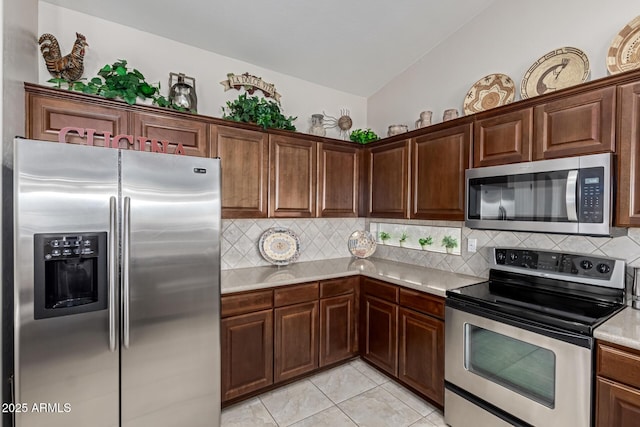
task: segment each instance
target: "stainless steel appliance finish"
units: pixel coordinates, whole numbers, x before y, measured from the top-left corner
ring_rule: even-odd
[[[612,154],[602,154],[469,169],[465,172],[466,180],[467,207],[465,214],[465,224],[471,228],[479,228],[505,230],[551,232],[555,233],[597,235],[620,235],[624,231],[611,227],[612,169]]]
[[[15,230],[15,403],[27,403],[28,411],[16,413],[17,427],[122,426],[218,426],[220,417],[219,288],[220,175],[219,160],[21,140],[16,140],[14,168]],[[96,249],[108,255],[108,292],[97,298],[107,298],[107,308],[34,320],[34,264],[34,235],[40,233],[58,234],[73,248],[75,236],[103,232],[107,234],[107,246]],[[69,292],[83,283],[83,271],[70,283]],[[48,403],[44,411],[33,411],[33,403]],[[46,275],[64,283],[69,275]],[[50,253],[48,263],[64,256]],[[69,252],[70,270],[75,265]]]
[[[634,278],[632,290],[632,307],[635,309],[640,309],[640,268],[634,268]]]
[[[466,427],[472,416],[474,426],[491,427],[502,424],[521,426],[560,425],[587,427],[591,425],[591,408],[593,384],[593,329],[625,307],[625,261],[590,255],[515,248],[493,248],[489,281],[447,291],[445,331],[445,421],[453,427]]]

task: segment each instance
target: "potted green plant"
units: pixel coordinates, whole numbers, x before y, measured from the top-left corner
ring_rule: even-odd
[[[425,246],[428,246],[432,244],[433,243],[433,239],[432,236],[429,236],[425,238],[420,238],[418,241],[423,251],[424,249],[425,251]]]
[[[448,235],[443,237],[441,245],[446,248],[447,253],[452,253],[452,250],[458,246],[457,240],[453,237],[452,237]]]
[[[350,134],[350,140],[361,144],[365,144],[380,139],[378,135],[370,129],[368,128],[366,129],[357,129],[353,130]]]
[[[247,97],[246,94],[240,94],[236,100],[226,102],[226,107],[222,107],[223,113],[223,118],[239,122],[255,123],[265,129],[270,128],[289,130],[295,131],[296,129],[292,123],[298,117],[287,116],[283,115],[277,102],[256,96]]]
[[[408,235],[406,232],[402,232],[401,237],[400,235],[399,241],[400,247],[403,247],[405,243],[409,236]]]
[[[380,232],[379,233],[379,237],[384,245],[385,244],[387,243],[385,242],[391,238],[391,236],[389,233],[382,231]]]

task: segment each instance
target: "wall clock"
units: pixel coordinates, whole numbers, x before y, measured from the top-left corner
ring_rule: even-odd
[[[551,51],[533,63],[524,76],[521,85],[521,97],[524,99],[548,93],[585,82],[588,77],[590,72],[588,59],[585,53],[579,49],[571,47],[564,47]]]

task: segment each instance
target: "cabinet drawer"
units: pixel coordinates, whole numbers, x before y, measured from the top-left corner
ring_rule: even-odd
[[[319,286],[317,282],[299,285],[298,285],[275,289],[274,294],[274,303],[275,307],[279,307],[294,304],[316,300],[318,299],[319,291]]]
[[[444,319],[444,299],[440,297],[435,296],[412,290],[401,288],[400,291],[400,305],[406,307],[434,316],[441,319]]]
[[[258,311],[271,308],[273,305],[273,290],[266,290],[264,291],[254,291],[246,293],[221,296],[221,318]]]
[[[354,293],[357,286],[358,280],[358,276],[347,278],[342,278],[323,281],[320,284],[320,298],[325,298],[353,293]]]
[[[640,389],[640,351],[619,347],[608,343],[598,342],[597,369],[597,374]]]
[[[394,285],[388,284],[371,279],[364,278],[362,282],[362,286],[361,291],[364,294],[375,296],[381,299],[392,302],[398,304],[398,287]]]

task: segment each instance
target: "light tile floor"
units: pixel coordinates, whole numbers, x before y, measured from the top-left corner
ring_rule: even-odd
[[[225,409],[222,413],[222,427],[255,427],[259,426],[328,427],[354,426],[373,427],[446,427],[442,413],[420,398],[360,360],[356,360],[343,365],[258,396]]]

